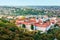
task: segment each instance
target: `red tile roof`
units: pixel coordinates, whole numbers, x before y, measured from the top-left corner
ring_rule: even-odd
[[[34,23],[35,26],[40,27],[41,27],[42,23]]]
[[[29,24],[30,26],[30,23],[28,22],[23,22],[22,24],[28,25]]]
[[[45,23],[41,26],[44,27],[48,27],[47,23]]]
[[[38,27],[48,27],[49,26],[51,22],[55,22],[55,20],[47,21],[44,23],[43,24],[41,18],[37,24],[36,19],[31,18],[29,21],[24,21],[23,23],[23,20],[16,20],[16,23],[19,24],[31,25],[32,22],[35,22],[32,24]]]
[[[42,23],[43,22],[42,19],[39,19],[39,22]]]
[[[24,21],[16,20],[17,25],[18,24],[22,24],[23,22]]]
[[[33,18],[29,20],[29,22],[33,22],[36,23],[36,19],[33,19]]]

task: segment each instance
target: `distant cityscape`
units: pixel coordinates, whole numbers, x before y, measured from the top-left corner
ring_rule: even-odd
[[[16,16],[23,15],[42,15],[55,16],[60,16],[60,6],[18,6],[14,7],[4,6],[0,6],[0,15],[12,15]]]

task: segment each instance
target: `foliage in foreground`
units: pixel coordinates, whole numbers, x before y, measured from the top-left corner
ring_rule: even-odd
[[[16,25],[9,22],[4,22],[6,21],[2,22],[4,21],[0,21],[0,40],[54,40],[56,38],[59,40],[60,40],[60,28],[57,28],[51,29],[46,33],[42,33],[41,35],[40,31],[28,31],[27,29],[21,28],[19,26],[19,29]]]

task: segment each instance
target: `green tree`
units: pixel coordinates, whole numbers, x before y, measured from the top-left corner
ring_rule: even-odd
[[[22,24],[22,28],[26,28],[25,24]]]
[[[32,25],[31,24],[31,29],[34,30],[34,26]]]

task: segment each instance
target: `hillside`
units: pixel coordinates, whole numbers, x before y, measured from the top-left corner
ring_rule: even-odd
[[[60,40],[60,27],[58,28],[54,28],[47,31],[49,32],[46,33],[42,33],[41,35],[40,31],[34,30],[36,31],[30,31],[24,28],[18,27],[13,23],[10,22],[4,19],[5,20],[0,19],[0,40],[54,40],[56,38],[58,40]],[[55,24],[55,26],[56,26],[56,25]]]

